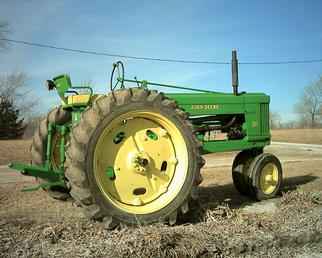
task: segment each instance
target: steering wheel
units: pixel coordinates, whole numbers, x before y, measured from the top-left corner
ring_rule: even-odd
[[[111,91],[114,91],[120,83],[120,88],[124,88],[124,66],[122,62],[120,61],[115,62],[117,63],[113,63],[113,67],[110,80],[110,87]],[[116,78],[116,74],[117,72],[117,76]]]

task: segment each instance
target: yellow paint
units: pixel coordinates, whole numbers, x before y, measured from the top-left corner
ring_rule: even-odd
[[[267,163],[263,168],[260,175],[260,187],[262,192],[266,194],[270,194],[273,193],[277,186],[278,182],[278,170],[277,166],[273,163]]]
[[[90,95],[89,94],[85,94],[83,95],[72,95],[67,97],[67,104],[71,105],[78,104],[86,104],[88,103],[90,99]]]
[[[118,208],[126,212],[134,214],[148,214],[160,210],[170,203],[177,195],[184,184],[188,168],[188,154],[186,145],[183,136],[174,123],[165,117],[158,113],[152,112],[145,110],[140,110],[126,113],[112,120],[104,130],[98,140],[94,153],[93,168],[96,181],[104,197],[112,203]],[[108,167],[114,167],[115,179],[113,180],[107,177],[105,172]],[[121,131],[125,135],[122,141],[116,144],[113,140]],[[158,136],[156,140],[151,139],[146,135],[148,130],[152,131]],[[165,171],[161,171],[163,161],[167,164]]]

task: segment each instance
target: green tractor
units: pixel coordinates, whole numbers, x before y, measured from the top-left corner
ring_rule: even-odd
[[[31,150],[32,160],[31,164],[11,163],[10,167],[37,178],[39,185],[29,190],[45,189],[55,199],[65,199],[71,196],[83,209],[88,218],[102,220],[111,227],[119,223],[134,224],[146,224],[160,222],[175,223],[179,212],[185,215],[189,210],[189,202],[197,197],[197,188],[202,180],[200,171],[205,162],[201,155],[208,153],[239,151],[232,164],[232,177],[235,186],[240,193],[258,200],[272,198],[279,192],[282,180],[282,168],[278,159],[274,155],[263,152],[263,148],[270,144],[269,109],[269,96],[262,93],[252,93],[238,92],[238,63],[235,50],[233,51],[232,64],[233,93],[225,93],[154,83],[143,80],[132,80],[124,78],[124,67],[120,61],[113,65],[111,77],[111,91],[107,94],[93,94],[91,87],[73,87],[69,75],[61,75],[47,82],[48,90],[56,89],[62,102],[60,106],[50,111],[46,118],[42,120],[33,138]],[[189,90],[193,93],[173,93],[165,94],[148,88],[152,85],[174,89]],[[125,83],[135,85],[125,88]]]

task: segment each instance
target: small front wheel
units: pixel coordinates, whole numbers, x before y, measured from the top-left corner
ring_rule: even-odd
[[[282,167],[280,162],[278,158],[272,154],[264,153],[257,156],[252,162],[249,168],[252,182],[252,191],[254,195],[253,197],[258,200],[262,200],[272,198],[276,196],[279,192],[282,184]]]

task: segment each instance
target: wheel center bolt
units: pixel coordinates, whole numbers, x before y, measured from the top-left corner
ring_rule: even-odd
[[[146,167],[147,166],[149,162],[148,159],[144,158],[139,158],[138,160],[138,164],[144,167]]]
[[[146,172],[146,171],[148,168],[150,161],[149,157],[146,153],[142,152],[138,153],[136,153],[132,159],[132,163],[131,165],[137,172],[142,173]]]

